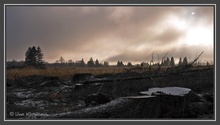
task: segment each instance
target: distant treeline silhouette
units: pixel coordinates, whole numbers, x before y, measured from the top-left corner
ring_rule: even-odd
[[[43,60],[44,58],[44,54],[42,50],[39,46],[37,48],[34,46],[31,47],[29,47],[25,54],[25,61],[18,61],[14,60],[10,61],[7,61],[6,66],[7,68],[11,68],[22,67],[30,66],[38,68],[53,67],[95,67],[107,67],[111,66],[124,67],[130,67],[134,66],[131,62],[129,62],[126,64],[123,63],[123,61],[118,60],[116,64],[117,65],[109,65],[109,63],[108,61],[104,61],[104,63],[100,63],[98,59],[97,59],[94,61],[92,57],[91,57],[87,63],[85,63],[83,58],[80,60],[74,62],[71,58],[67,61],[61,56],[60,58],[53,63],[48,63]],[[185,65],[188,64],[188,60],[187,57],[184,57],[182,61],[182,59],[180,56],[179,61],[178,63],[175,63],[174,57],[168,58],[168,57],[166,58],[162,58],[162,61],[160,62],[153,63],[152,61],[150,62],[142,62],[139,64],[135,64],[135,66],[140,66],[145,67],[152,65],[171,66],[181,65]],[[198,62],[194,64],[200,65],[200,63]],[[207,60],[206,65],[209,65],[209,63]]]

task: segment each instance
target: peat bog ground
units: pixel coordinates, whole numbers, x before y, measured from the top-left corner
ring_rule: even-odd
[[[6,117],[8,120],[21,119],[82,119],[86,120],[91,119],[143,119],[141,120],[150,119],[213,119],[214,117],[214,99],[215,95],[214,88],[214,70],[212,66],[204,66],[202,67],[178,68],[169,68],[157,70],[143,70],[139,71],[133,68],[128,69],[113,73],[112,71],[109,73],[104,72],[100,73],[78,72],[70,73],[71,77],[63,79],[58,75],[56,76],[33,74],[22,76],[19,74],[14,74],[13,77],[7,74],[6,79],[6,103]],[[173,87],[179,91],[178,88],[189,91],[183,95],[178,95],[172,94],[173,90],[169,93],[162,90],[167,87]],[[160,89],[150,94],[143,93],[153,88],[158,88]]]

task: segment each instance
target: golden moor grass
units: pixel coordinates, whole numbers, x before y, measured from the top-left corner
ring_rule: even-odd
[[[74,74],[83,73],[90,73],[94,75],[107,74],[114,74],[124,72],[133,71],[141,73],[142,72],[149,71],[149,68],[135,67],[131,68],[127,67],[106,67],[92,68],[88,67],[82,68],[78,67],[76,68],[68,67],[60,68],[62,67],[56,68],[49,67],[45,69],[38,69],[31,67],[25,67],[27,68],[18,69],[20,68],[10,69],[6,70],[6,78],[9,80],[11,80],[15,78],[16,77],[16,73],[19,77],[31,76],[34,75],[53,76],[57,76],[61,79],[71,79]],[[202,66],[198,67],[194,67],[191,69],[203,69],[208,67]],[[168,67],[161,67],[160,71],[166,71]],[[152,67],[152,71],[153,70],[157,69],[157,67]]]
[[[114,74],[122,72],[126,71],[125,70],[125,68],[115,67],[96,68],[49,68],[51,67],[44,69],[38,69],[30,67],[26,67],[28,68],[19,69],[15,68],[16,69],[10,69],[6,70],[6,77],[8,80],[12,80],[15,76],[16,78],[16,74],[20,77],[30,76],[35,75],[52,76],[57,76],[62,79],[71,79],[74,74],[83,73],[90,73],[94,75],[104,74],[109,73]]]

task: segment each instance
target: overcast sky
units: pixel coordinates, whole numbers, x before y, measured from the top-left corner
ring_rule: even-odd
[[[158,61],[158,55],[160,59],[168,52],[168,57],[173,56],[176,60],[178,62],[179,57],[188,57],[189,61],[193,59],[203,51],[205,51],[201,58],[201,61],[213,61],[214,41],[214,10],[213,6],[6,6],[6,60],[24,60],[27,49],[32,46],[40,46],[44,54],[44,60],[48,62],[54,62],[62,56],[66,61],[70,59],[74,61],[83,59],[87,62],[91,56],[94,60],[97,59],[101,62],[105,61],[114,62],[121,60],[125,62],[129,61],[133,63],[145,61],[150,61],[152,53],[154,53],[154,61]]]

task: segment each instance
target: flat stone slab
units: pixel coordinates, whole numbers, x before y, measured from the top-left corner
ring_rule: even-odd
[[[146,95],[142,96],[133,96],[123,97],[126,98],[131,99],[135,99],[148,98],[157,97],[155,96],[151,96]]]
[[[152,94],[155,95],[161,95],[161,93],[169,95],[179,96],[183,96],[188,94],[192,91],[190,90],[192,89],[180,87],[166,87],[162,88],[151,88],[147,90],[149,91],[144,91],[139,93],[143,95],[147,95],[151,96]]]

